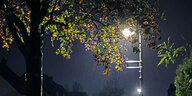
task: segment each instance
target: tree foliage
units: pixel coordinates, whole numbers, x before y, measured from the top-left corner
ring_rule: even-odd
[[[94,52],[94,61],[98,62],[98,64],[103,65],[105,69],[104,68],[103,74],[107,74],[110,73],[111,64],[116,64],[115,68],[120,72],[124,65],[123,61],[127,60],[127,57],[123,55],[123,51],[127,51],[126,46],[127,46],[127,42],[131,42],[133,45],[133,50],[138,49],[136,45],[138,42],[137,34],[140,33],[143,35],[143,39],[147,41],[146,46],[150,48],[156,49],[157,47],[155,43],[156,40],[160,39],[160,31],[157,20],[164,17],[160,13],[158,6],[158,1],[154,0],[40,0],[41,7],[40,10],[41,14],[40,18],[38,22],[40,22],[39,29],[42,32],[39,34],[43,35],[47,33],[51,35],[52,46],[54,46],[54,42],[56,41],[60,43],[57,47],[56,54],[60,55],[70,60],[71,56],[73,43],[74,40],[78,40],[85,45],[85,50],[90,50]],[[0,31],[1,43],[2,47],[8,50],[10,45],[14,41],[20,41],[20,43],[16,43],[17,47],[20,45],[25,45],[28,38],[32,36],[31,29],[33,20],[31,18],[32,11],[31,2],[30,0],[3,0],[0,5]],[[128,28],[136,33],[134,36],[127,38],[124,37],[121,32],[124,28]],[[7,16],[11,17],[12,22],[12,26],[8,26]],[[17,32],[11,32],[11,30],[15,30]],[[134,52],[139,52],[139,49]]]
[[[182,65],[179,65],[176,71],[175,83],[176,89],[176,96],[191,96],[192,92],[192,49],[189,56],[190,57],[185,57],[185,58]]]
[[[174,44],[173,42],[170,46],[170,42],[168,37],[168,42],[166,43],[167,42],[162,42],[164,43],[157,45],[159,46],[158,57],[162,58],[161,59],[159,63],[158,62],[158,66],[162,64],[164,61],[165,63],[166,68],[167,66],[170,62],[171,61],[174,65],[174,62],[177,56],[181,53],[183,54],[183,52],[186,52],[186,48],[182,46],[181,46],[177,48],[172,47],[174,46]]]

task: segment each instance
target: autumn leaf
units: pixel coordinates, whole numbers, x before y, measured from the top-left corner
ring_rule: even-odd
[[[108,70],[104,70],[103,72],[103,76],[104,75],[108,74]]]

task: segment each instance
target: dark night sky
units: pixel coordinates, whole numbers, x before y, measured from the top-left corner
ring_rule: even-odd
[[[50,42],[46,40],[43,51],[44,53],[44,70],[49,76],[53,76],[54,81],[61,85],[65,87],[68,85],[70,90],[70,88],[74,82],[79,82],[86,93],[91,94],[99,92],[104,86],[108,80],[112,80],[116,81],[116,85],[121,88],[125,88],[126,94],[129,96],[136,96],[137,92],[136,91],[137,87],[139,87],[138,70],[136,69],[126,69],[119,73],[112,71],[112,75],[108,76],[102,75],[102,66],[98,66],[93,60],[92,52],[84,51],[84,46],[79,44],[78,42],[75,42],[73,49],[72,59],[67,60],[60,56],[55,55],[55,48],[51,48]],[[190,0],[160,0],[160,6],[165,13],[168,20],[162,22],[160,25],[162,32],[162,41],[167,39],[168,36],[170,36],[172,42],[175,42],[175,46],[185,45],[187,42],[192,44],[192,37],[191,39],[192,33],[192,5],[191,7],[192,1]],[[144,96],[167,96],[167,90],[170,84],[174,82],[175,72],[177,65],[181,63],[183,59],[178,59],[175,64],[171,64],[166,68],[162,65],[158,67],[157,64],[159,60],[156,55],[156,51],[153,51],[149,49],[143,48],[143,54],[144,76]],[[8,64],[14,71],[20,75],[22,75],[25,70],[25,66],[23,57],[19,51],[14,47],[16,46],[11,46],[11,50],[8,52],[4,52],[6,51],[0,48],[0,59],[5,56],[8,60]],[[131,53],[127,53],[131,60],[131,56],[135,57],[135,55]]]

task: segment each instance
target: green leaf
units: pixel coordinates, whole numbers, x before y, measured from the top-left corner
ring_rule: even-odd
[[[182,46],[178,48],[173,52],[173,57],[177,56],[175,55],[178,54],[179,51],[187,51],[185,50],[187,49]]]
[[[164,56],[158,64],[159,67],[167,57],[165,55],[165,58]]]
[[[172,59],[171,60],[171,61],[174,65],[174,61],[176,60]]]
[[[139,47],[133,47],[133,52],[136,54],[139,52],[141,51],[137,48]]]
[[[169,63],[169,59],[166,58],[165,61],[165,66],[166,68]]]
[[[100,49],[98,48],[94,48],[94,53],[99,54],[100,54]]]
[[[63,50],[62,49],[60,53],[63,54],[66,52]]]
[[[57,49],[56,51],[56,55],[58,55],[60,53],[60,49]]]
[[[68,15],[68,10],[65,10],[65,14]]]
[[[60,22],[64,22],[64,19],[62,15],[60,18]]]
[[[60,48],[62,49],[60,50],[65,51],[65,48],[63,47]]]
[[[162,55],[158,55],[158,57],[164,57],[168,55],[166,54],[160,54]]]

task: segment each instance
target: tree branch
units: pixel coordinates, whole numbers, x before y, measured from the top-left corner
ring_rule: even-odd
[[[8,25],[9,30],[11,33],[13,37],[17,47],[18,47],[20,51],[24,54],[24,48],[25,50],[24,45],[19,37],[17,33],[17,30],[15,26],[14,27],[14,23],[10,16],[6,15],[5,18],[6,21]]]
[[[94,18],[92,18],[90,19],[96,22],[97,22],[103,26],[105,26],[107,25]]]
[[[16,15],[12,15],[12,16],[14,19],[13,18],[15,25],[16,23],[16,25],[21,31],[24,41],[27,41],[28,39],[28,34],[26,28],[24,24]]]
[[[51,13],[50,14],[50,19],[53,20],[53,16],[54,10],[56,6],[57,2],[57,0],[56,0],[53,8]]]
[[[86,14],[84,18],[77,21],[78,24],[80,22],[80,20],[84,20],[88,18],[92,12],[93,12],[99,8],[97,7],[96,7],[92,9],[88,12],[87,11],[87,16]],[[78,5],[79,5],[80,8],[82,8],[84,7],[77,2],[74,2]]]
[[[68,25],[63,23],[54,21],[52,20],[48,20],[48,21],[45,25],[45,26],[50,25],[59,25],[64,26],[68,26]]]
[[[89,15],[97,9],[99,8],[97,7],[94,8],[89,12],[88,13],[83,19],[78,20],[77,24],[78,23],[80,22],[80,20],[84,20],[88,18],[89,17],[91,16]]]
[[[48,0],[43,0],[41,3],[42,7],[40,11],[41,14],[40,19],[42,21],[44,17],[45,17],[47,12],[48,12],[49,4],[51,1],[50,0],[46,1]]]

